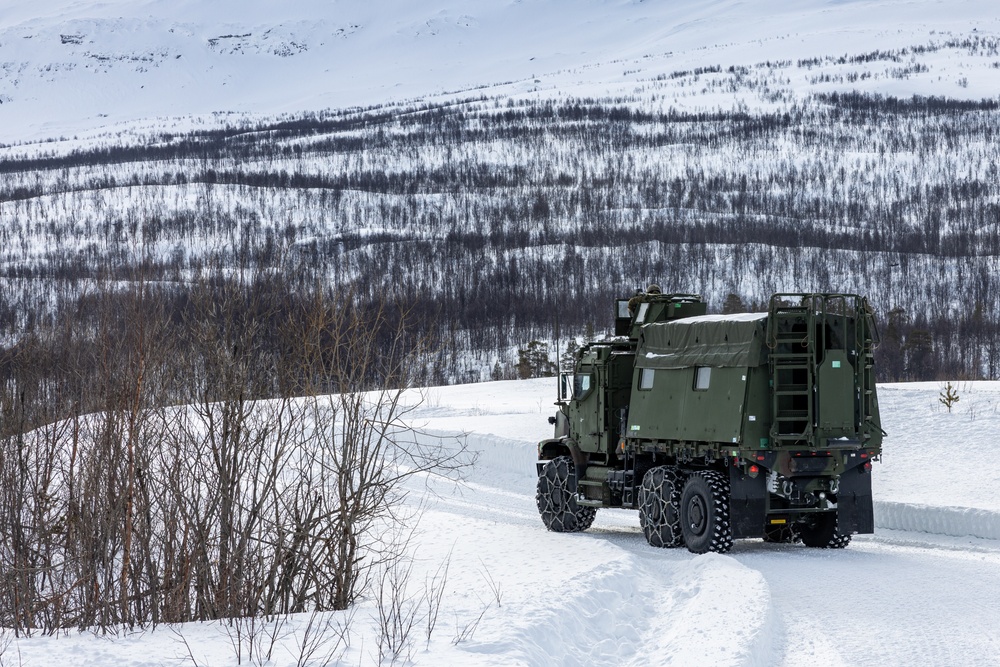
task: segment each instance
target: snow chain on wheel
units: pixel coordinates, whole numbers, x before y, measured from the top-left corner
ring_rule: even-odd
[[[640,525],[650,546],[665,548],[678,547],[683,543],[679,509],[684,477],[680,471],[670,466],[658,466],[649,470],[643,478],[639,494],[639,511]]]
[[[576,532],[588,529],[593,523],[597,508],[580,506],[571,490],[574,485],[575,467],[571,458],[567,456],[560,456],[546,462],[537,483],[536,502],[541,518],[548,529],[557,532]]]
[[[685,543],[689,551],[699,554],[709,552],[726,553],[732,548],[733,540],[729,516],[729,481],[720,473],[713,471],[699,471],[691,474],[684,486],[680,502],[681,516],[681,526]]]
[[[787,525],[770,525],[765,528],[763,538],[764,542],[791,544],[800,539],[791,526]]]
[[[798,534],[804,544],[809,547],[818,548],[841,549],[847,547],[851,540],[851,536],[842,534],[837,531],[837,513],[818,514],[808,523],[798,528]]]

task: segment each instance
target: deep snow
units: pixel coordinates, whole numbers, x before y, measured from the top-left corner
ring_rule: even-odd
[[[438,624],[428,643],[422,622],[413,629],[412,663],[423,665],[997,665],[1000,652],[1000,507],[993,491],[1000,482],[990,451],[997,426],[1000,382],[956,383],[961,398],[950,413],[938,402],[940,383],[884,385],[880,394],[886,437],[883,460],[875,466],[876,535],[856,537],[845,551],[828,551],[742,539],[729,555],[693,555],[684,550],[658,550],[645,544],[634,511],[600,510],[593,529],[579,535],[546,532],[533,505],[535,441],[546,436],[556,383],[548,379],[427,389],[414,421],[432,437],[462,433],[481,455],[464,484],[427,480],[414,488],[409,502],[424,505],[414,539],[411,591],[416,599],[443,563],[450,562]],[[73,632],[57,638],[10,639],[2,655],[3,665],[236,665],[236,629],[221,623],[205,623],[103,637]],[[343,664],[374,664],[376,653],[375,607],[369,598],[349,614],[329,614],[328,640],[311,665],[329,652]],[[295,665],[308,616],[265,622],[276,634],[270,665]],[[337,627],[350,626],[350,647],[336,646]],[[254,664],[243,647],[243,664]],[[257,635],[266,650],[272,641]]]

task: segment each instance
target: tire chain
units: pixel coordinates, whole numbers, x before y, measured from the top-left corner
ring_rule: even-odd
[[[849,544],[852,536],[835,533],[832,537],[826,548],[837,549],[846,548]]]
[[[559,456],[548,462],[543,469],[543,474],[539,478],[536,491],[536,504],[543,521],[548,529],[557,532],[576,532],[587,530],[595,519],[597,508],[579,506],[570,489],[570,476],[574,474],[572,460],[566,456]]]
[[[832,535],[827,543],[823,548],[834,549],[842,549],[847,547],[851,541],[851,535],[846,535],[839,533],[836,529],[836,524]]]
[[[661,466],[651,469],[644,475],[640,490],[639,503],[640,525],[647,540],[651,546],[663,548],[673,548],[683,545],[683,537],[680,525],[680,497],[685,478],[678,469],[668,466]],[[655,511],[651,517],[647,511],[648,506],[653,506]],[[668,521],[671,512],[673,516],[673,522]]]

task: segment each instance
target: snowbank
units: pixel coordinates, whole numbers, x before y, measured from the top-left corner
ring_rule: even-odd
[[[1000,540],[1000,512],[971,508],[937,506],[875,501],[875,519],[876,527],[882,529],[909,531],[959,537],[973,537]]]

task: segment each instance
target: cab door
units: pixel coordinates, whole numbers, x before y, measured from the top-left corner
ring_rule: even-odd
[[[581,365],[573,377],[573,395],[569,405],[570,434],[583,452],[595,452],[599,450],[601,428],[603,420],[603,405],[602,396],[603,392],[599,390],[599,368],[595,365]]]

